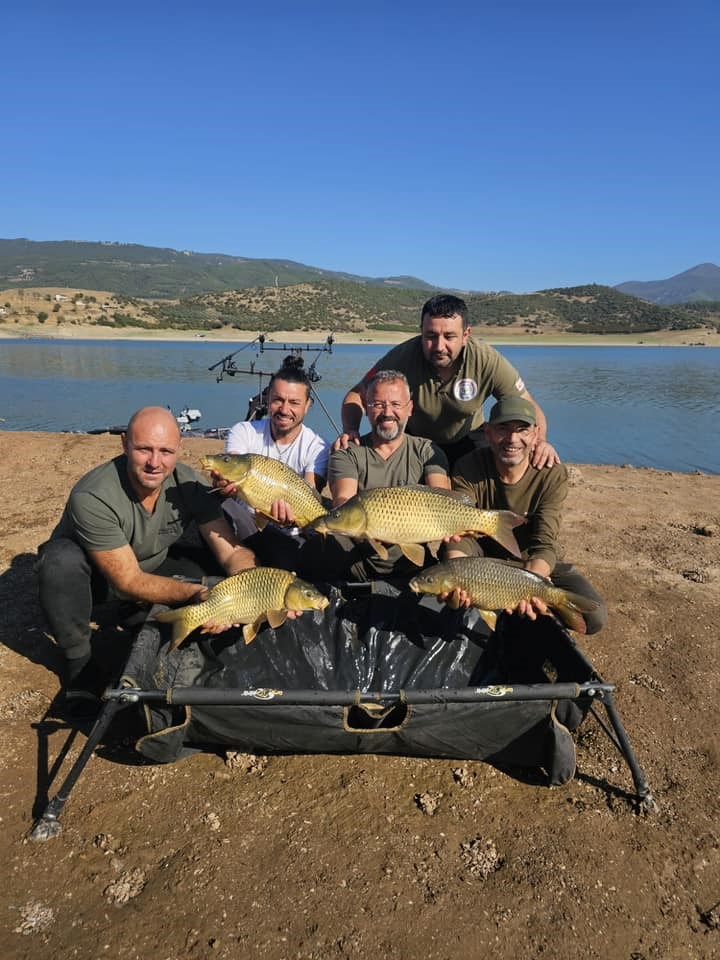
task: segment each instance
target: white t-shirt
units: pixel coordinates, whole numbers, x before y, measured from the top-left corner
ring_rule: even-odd
[[[257,453],[283,462],[302,477],[309,471],[318,476],[326,477],[330,450],[330,444],[312,430],[303,424],[299,433],[289,445],[276,444],[272,436],[269,417],[258,420],[237,422],[231,429],[226,440],[225,453]],[[241,501],[226,499],[224,509],[231,517],[239,538],[244,539],[256,532],[252,509]],[[280,528],[284,532],[297,535],[297,528]]]

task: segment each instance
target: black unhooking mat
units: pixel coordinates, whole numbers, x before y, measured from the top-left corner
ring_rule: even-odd
[[[324,588],[331,603],[323,612],[308,612],[276,629],[266,626],[248,646],[239,630],[201,639],[196,633],[177,650],[168,653],[169,629],[149,619],[139,633],[125,668],[122,684],[144,690],[167,689],[166,702],[142,702],[147,731],[136,747],[147,759],[166,763],[198,749],[222,747],[248,752],[376,753],[457,759],[482,759],[504,767],[540,768],[552,784],[566,783],[575,772],[575,747],[570,731],[581,721],[585,711],[576,702],[543,695],[543,687],[561,682],[584,683],[593,673],[562,627],[546,616],[535,622],[502,616],[497,633],[490,633],[475,611],[453,611],[430,597],[420,598],[387,582]],[[512,683],[536,685],[531,699],[507,700],[502,697]],[[215,702],[190,705],[173,702],[188,689],[204,688],[203,699]]]

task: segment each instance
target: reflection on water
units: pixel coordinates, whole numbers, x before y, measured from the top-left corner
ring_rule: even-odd
[[[670,347],[515,347],[501,347],[501,351],[519,369],[531,393],[547,413],[551,438],[563,459],[579,462],[628,464],[686,471],[699,470],[720,473],[720,446],[715,439],[720,412],[720,350],[712,348]],[[0,340],[0,416],[3,428],[14,430],[85,430],[125,423],[130,413],[144,404],[160,404],[177,412],[186,405],[203,411],[201,427],[228,426],[245,415],[249,398],[257,389],[257,380],[245,377],[227,378],[219,385],[208,368],[238,345],[207,343],[76,342]],[[341,400],[347,388],[357,382],[384,350],[375,345],[335,346],[333,356],[320,355],[317,366],[323,378],[319,386],[321,399],[338,426]],[[258,368],[271,371],[281,364],[283,352],[269,352],[257,358],[253,347],[236,358],[243,367],[256,358]],[[317,402],[308,417],[309,425],[330,439],[335,430]],[[316,354],[308,353],[307,365]]]

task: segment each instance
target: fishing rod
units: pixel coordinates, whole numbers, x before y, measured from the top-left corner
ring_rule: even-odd
[[[259,354],[272,351],[282,351],[290,358],[294,358],[295,362],[286,365],[300,367],[304,365],[303,354],[317,350],[317,355],[305,372],[311,382],[317,382],[322,378],[316,369],[317,361],[322,353],[332,353],[334,338],[332,333],[327,336],[325,342],[319,346],[307,344],[301,345],[268,343],[265,334],[260,334],[250,342],[237,350],[229,354],[208,368],[211,372],[220,368],[220,372],[216,376],[216,382],[221,382],[225,375],[233,376],[237,375],[272,376],[276,371],[256,370],[256,360],[250,361],[248,370],[238,367],[235,361],[236,356],[246,350],[257,345]]]
[[[258,391],[249,401],[246,420],[251,421],[267,416],[267,386],[263,384],[266,377],[268,381],[278,371],[257,369],[257,360],[250,360],[247,369],[237,365],[235,358],[249,348],[255,346],[260,354],[273,351],[285,352],[284,367],[303,369],[310,383],[311,396],[317,401],[337,434],[341,432],[314,386],[323,378],[317,370],[317,363],[323,353],[333,353],[334,336],[331,332],[321,346],[306,344],[302,345],[268,342],[265,334],[260,334],[250,342],[226,356],[208,368],[210,372],[220,369],[216,376],[216,382],[220,384],[226,375],[231,376],[242,375],[258,377]],[[304,367],[304,353],[316,352],[316,356],[307,368]]]

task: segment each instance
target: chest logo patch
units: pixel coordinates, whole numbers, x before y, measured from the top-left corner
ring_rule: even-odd
[[[453,391],[454,396],[457,400],[465,402],[473,400],[478,394],[478,384],[472,379],[467,378],[458,380],[454,386]]]

